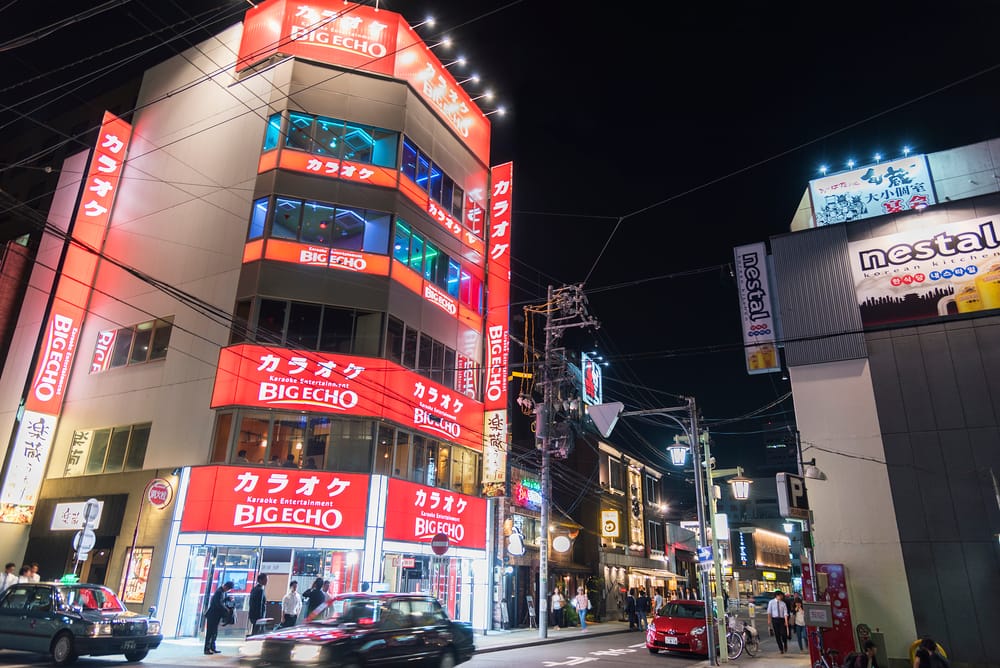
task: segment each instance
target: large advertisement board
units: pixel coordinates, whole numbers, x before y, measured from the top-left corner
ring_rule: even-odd
[[[440,532],[448,537],[450,545],[475,549],[486,549],[486,501],[481,498],[397,479],[391,478],[388,485],[388,497],[384,536],[386,540],[429,543]]]
[[[364,537],[368,497],[369,479],[368,475],[280,468],[262,468],[231,466],[193,467],[181,522],[181,532],[229,532],[280,535],[313,535],[347,537]]]
[[[312,1],[305,3],[289,0],[268,0],[247,11],[238,57],[237,71],[259,63],[276,54],[289,55],[345,67],[363,70],[407,81],[424,101],[456,134],[484,165],[489,161],[490,123],[483,113],[401,15],[384,9],[335,0]]]
[[[992,216],[963,221],[926,225],[904,232],[848,243],[848,250],[857,301],[865,327],[1000,309],[1000,221]]]
[[[829,225],[922,208],[936,203],[932,182],[925,155],[916,155],[835,174],[811,181],[809,185],[816,226]]]
[[[735,266],[740,305],[745,358],[748,375],[780,371],[781,367],[776,348],[775,327],[767,267],[767,256],[764,242],[734,248]]]
[[[487,438],[484,448],[484,466],[483,477],[484,493],[488,496],[506,496],[507,420],[507,383],[509,348],[509,322],[512,206],[513,190],[512,163],[508,162],[492,168],[488,228],[486,339],[484,393],[485,421],[484,432]]]
[[[9,451],[9,463],[0,493],[0,522],[31,524],[47,465],[97,267],[98,259],[113,206],[132,131],[131,125],[110,113],[105,113],[97,143],[92,155],[70,232],[73,242],[67,246],[55,287],[55,295],[48,313],[24,405],[25,409]]]
[[[483,404],[385,359],[248,345],[238,345],[221,350],[211,405],[215,408],[235,405],[383,418],[441,439],[464,445],[478,452],[483,448]]]

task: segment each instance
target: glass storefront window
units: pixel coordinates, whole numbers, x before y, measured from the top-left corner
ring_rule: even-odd
[[[479,471],[480,455],[467,448],[457,446],[453,448],[452,476],[453,490],[469,495],[475,495],[479,487]]]
[[[263,464],[266,460],[270,417],[269,413],[262,411],[247,411],[241,413],[239,424],[236,445],[234,449],[237,452],[245,450],[248,461],[257,464]]]
[[[314,201],[305,201],[302,208],[303,213],[300,238],[301,242],[322,246],[328,246],[333,236],[336,225],[334,219],[338,217],[340,212],[334,206]]]
[[[264,237],[266,219],[268,211],[269,199],[267,197],[256,200],[253,205],[252,214],[248,235],[248,240],[258,239]]]
[[[377,474],[390,475],[392,468],[392,456],[395,438],[395,430],[391,427],[380,424],[378,427],[378,435],[373,472]]]
[[[293,199],[278,197],[275,201],[275,211],[272,223],[271,237],[285,239],[298,240],[299,224],[302,212],[302,201]]]
[[[275,418],[272,429],[272,441],[269,452],[269,464],[290,467],[300,467],[307,420],[305,416],[289,417],[282,416]]]
[[[410,433],[403,431],[399,431],[396,436],[396,442],[393,454],[393,464],[392,475],[396,477],[408,477],[410,472]]]
[[[372,444],[375,425],[374,420],[360,419],[336,419],[332,425],[331,443],[328,458],[328,469],[341,471],[366,473],[372,470]]]

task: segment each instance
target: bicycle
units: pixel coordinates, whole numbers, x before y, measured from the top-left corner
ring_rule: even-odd
[[[825,648],[823,640],[822,628],[817,628],[817,630],[809,633],[816,638],[819,655],[820,658],[813,664],[813,668],[839,668],[840,664],[840,651],[833,648]]]
[[[738,632],[736,628],[737,622],[737,616],[726,614],[727,629],[726,638],[728,659],[736,659],[740,657],[745,647],[744,636],[742,632]],[[753,656],[753,652],[748,652],[749,656]]]
[[[742,620],[742,629],[738,631],[742,637],[744,648],[747,653],[750,657],[754,657],[759,652],[760,644],[759,635],[757,629],[746,620]],[[734,625],[738,624],[738,619],[734,616]]]

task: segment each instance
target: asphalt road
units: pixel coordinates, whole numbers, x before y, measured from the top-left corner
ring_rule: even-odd
[[[520,668],[588,665],[597,668],[610,668],[614,666],[654,666],[666,668],[680,668],[689,667],[702,661],[704,657],[691,657],[679,655],[668,656],[662,653],[653,657],[645,647],[644,633],[624,633],[601,637],[582,637],[578,640],[478,654],[470,662],[461,665],[471,668],[492,668],[516,666]]]

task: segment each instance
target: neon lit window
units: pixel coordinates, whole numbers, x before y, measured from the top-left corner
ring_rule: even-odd
[[[397,219],[396,224],[393,253],[395,259],[405,264],[409,265],[411,231],[409,227],[404,221]]]
[[[308,115],[295,112],[290,112],[288,133],[285,139],[285,145],[287,148],[310,151],[312,147],[312,142],[311,137],[312,131],[313,117]]]
[[[267,151],[276,148],[278,145],[281,134],[282,115],[278,113],[269,117],[265,135],[263,151]]]
[[[449,259],[447,265],[446,288],[448,294],[456,298],[460,297],[460,283],[461,267],[459,263],[453,259]]]
[[[465,202],[463,189],[411,141],[408,137],[404,136],[401,172],[423,190],[427,192],[430,198],[435,201],[454,218],[464,224],[463,213]],[[482,227],[477,225],[476,229],[469,229],[482,239]]]
[[[344,134],[344,123],[338,120],[321,117],[317,117],[314,133],[314,142],[312,152],[323,155],[340,156],[341,144]]]
[[[269,198],[262,198],[255,201],[253,205],[252,214],[248,236],[250,240],[264,237],[266,220],[268,211]]]
[[[290,111],[288,132],[284,140],[285,147],[354,162],[392,168],[397,166],[397,154],[400,134],[387,129],[331,118]],[[273,140],[268,136],[265,142],[265,151],[280,144],[280,115],[277,123],[279,128]]]
[[[293,240],[319,246],[386,254],[389,241],[391,214],[384,212],[340,206],[325,202],[305,201],[277,196],[273,201],[273,215],[267,206],[269,200],[262,199],[255,201],[249,239],[260,238],[251,235],[269,236],[273,238]],[[268,233],[268,219],[269,215],[271,219]]]

